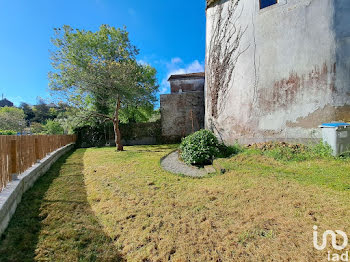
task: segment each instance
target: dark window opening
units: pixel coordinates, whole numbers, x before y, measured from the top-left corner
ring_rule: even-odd
[[[260,9],[262,9],[268,7],[272,5],[277,4],[278,1],[276,0],[260,0]]]

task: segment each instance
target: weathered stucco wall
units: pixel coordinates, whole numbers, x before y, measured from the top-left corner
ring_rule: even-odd
[[[178,93],[180,89],[184,92],[193,91],[204,91],[204,77],[200,78],[194,79],[180,79],[170,80],[171,92],[172,93]]]
[[[237,139],[244,143],[271,140],[297,140],[321,137],[318,125],[324,122],[340,120],[350,120],[350,28],[350,0],[280,0],[278,4],[261,10],[259,8],[259,0],[225,0],[211,4],[207,10],[206,75],[205,95],[206,99],[206,127],[212,129],[225,141],[231,143]]]
[[[176,140],[191,133],[200,129],[204,128],[204,93],[199,91],[197,92],[178,93],[162,95],[160,97],[161,123],[162,123],[162,135],[164,138],[168,138],[168,140]]]
[[[338,0],[333,2],[335,11],[334,16],[334,28],[336,40],[336,62],[337,66],[336,79],[336,87],[346,93],[345,99],[348,99],[350,96],[350,37],[350,0]],[[349,108],[347,109],[348,113],[349,113]]]

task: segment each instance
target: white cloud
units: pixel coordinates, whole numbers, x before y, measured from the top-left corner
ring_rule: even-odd
[[[171,63],[172,64],[174,64],[183,63],[182,59],[178,57],[174,57],[176,58],[172,58]]]
[[[187,73],[191,73],[202,72],[204,71],[204,64],[202,64],[197,60],[196,60],[192,63],[191,63],[187,69]]]
[[[168,71],[166,76],[162,81],[160,87],[160,94],[170,93],[170,85],[168,81],[168,80],[171,75],[180,74],[184,74],[202,72],[204,71],[204,63],[201,63],[197,60],[195,60],[189,64],[184,64],[183,60],[177,57],[172,59],[171,58],[171,62],[166,64]]]

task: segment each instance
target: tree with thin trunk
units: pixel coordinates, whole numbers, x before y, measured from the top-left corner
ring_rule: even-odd
[[[114,126],[115,140],[118,151],[122,151],[121,134],[119,128],[119,115],[122,108],[143,106],[156,101],[155,95],[158,89],[156,78],[156,70],[150,66],[137,63],[136,58],[138,51],[136,47],[131,44],[126,29],[118,29],[103,24],[96,32],[74,29],[68,26],[56,29],[52,42],[55,47],[51,57],[53,71],[49,73],[50,87],[54,93],[73,105],[85,119],[98,118],[104,121],[112,121]]]

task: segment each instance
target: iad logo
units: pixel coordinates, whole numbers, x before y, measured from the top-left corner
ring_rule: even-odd
[[[320,251],[325,249],[327,245],[327,237],[330,236],[331,238],[332,243],[332,247],[336,250],[340,251],[347,247],[348,243],[348,238],[346,233],[340,230],[335,230],[335,232],[331,230],[328,230],[323,233],[322,240],[322,244],[318,246],[318,227],[314,225],[313,230],[314,228],[313,237],[313,242],[315,249],[320,250]],[[349,253],[348,251],[340,255],[335,253],[336,254],[332,254],[329,250],[328,255],[328,261],[349,261]],[[343,244],[338,246],[337,242],[337,234],[341,236],[343,239]]]

